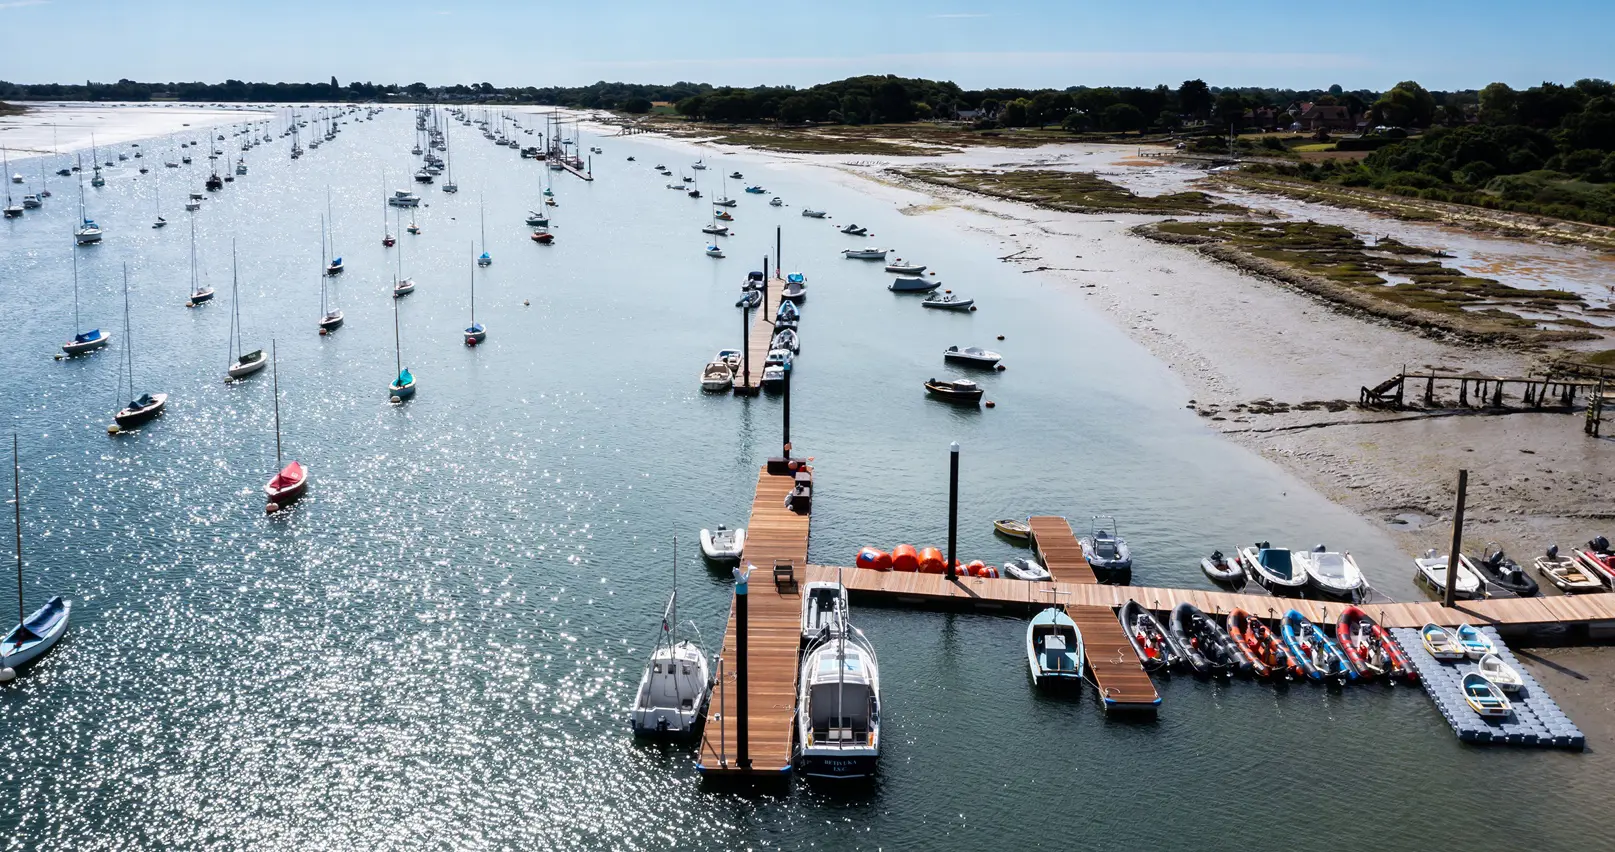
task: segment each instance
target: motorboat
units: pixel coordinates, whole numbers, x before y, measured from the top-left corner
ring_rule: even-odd
[[[38,659],[48,652],[64,635],[70,623],[71,603],[60,596],[54,596],[25,618],[0,641],[0,670],[16,670]]]
[[[787,349],[794,353],[800,352],[799,338],[795,330],[790,328],[781,328],[774,335],[770,343],[770,349]]]
[[[1082,635],[1074,621],[1058,607],[1049,607],[1034,616],[1028,624],[1026,639],[1030,673],[1034,686],[1061,684],[1075,686],[1082,683],[1084,660]]]
[[[167,393],[143,393],[140,397],[130,402],[115,414],[115,424],[121,430],[128,430],[144,424],[157,417],[164,411],[168,397]]]
[[[1190,602],[1185,601],[1178,604],[1171,613],[1169,626],[1173,637],[1195,673],[1200,676],[1231,675],[1238,667],[1248,667],[1249,663],[1234,646],[1232,640],[1221,627]]]
[[[1003,568],[1003,573],[1012,579],[1035,582],[1052,580],[1052,576],[1046,568],[1034,560],[1026,557],[1013,557],[1005,561]]]
[[[1545,556],[1535,558],[1534,565],[1539,574],[1564,593],[1595,592],[1602,589],[1602,584],[1598,577],[1583,570],[1578,560],[1571,557],[1560,557],[1558,548],[1555,544],[1549,548]]]
[[[780,297],[787,302],[801,304],[806,298],[805,285],[798,276],[798,280],[787,280]]]
[[[888,287],[889,291],[901,293],[930,293],[941,286],[941,281],[916,277],[898,277]]]
[[[849,224],[840,229],[840,233],[845,235],[862,236],[867,235],[867,228],[849,222]]]
[[[1463,623],[1458,626],[1453,634],[1457,642],[1463,649],[1467,657],[1472,660],[1478,660],[1487,654],[1495,653],[1496,647],[1492,639],[1480,630],[1469,623]]]
[[[715,530],[702,529],[699,534],[699,540],[703,556],[709,560],[721,563],[737,562],[743,554],[746,532],[745,528],[730,529],[720,523]]]
[[[1602,535],[1590,540],[1584,549],[1573,549],[1573,554],[1582,564],[1585,569],[1597,577],[1606,585],[1615,586],[1615,551],[1612,551],[1609,540]]]
[[[774,207],[781,207],[785,205],[781,197],[775,197],[770,199],[769,206]]]
[[[1028,522],[1014,519],[998,519],[993,522],[995,532],[1008,538],[1018,541],[1028,541],[1032,535]]]
[[[760,290],[744,290],[736,303],[736,308],[749,309],[758,305],[763,301],[763,295]]]
[[[421,201],[421,197],[412,193],[407,190],[395,190],[393,195],[388,198],[388,205],[396,207],[417,207]]]
[[[690,166],[694,170],[705,170],[707,167],[703,162],[699,160]]]
[[[1438,661],[1456,661],[1466,658],[1466,651],[1449,631],[1433,623],[1427,623],[1420,630],[1421,642],[1429,656]]]
[[[88,331],[75,334],[74,338],[61,346],[63,352],[70,357],[85,354],[105,347],[111,341],[111,335],[99,329],[92,329]]]
[[[1244,609],[1236,608],[1229,613],[1227,621],[1227,631],[1236,648],[1250,662],[1252,674],[1263,678],[1281,676],[1289,678],[1293,675],[1289,655],[1281,639],[1262,621]]]
[[[546,230],[534,231],[530,238],[535,242],[542,245],[549,245],[554,243],[554,235]]]
[[[846,249],[841,252],[845,258],[850,259],[884,260],[890,250],[876,247],[867,247],[859,249]]]
[[[1462,689],[1466,702],[1475,713],[1485,718],[1506,718],[1512,714],[1512,704],[1499,687],[1482,674],[1474,671],[1465,675],[1462,680]]]
[[[26,209],[39,209],[42,205],[42,201],[40,195],[36,194],[26,194],[22,200],[22,207]]]
[[[741,366],[743,358],[743,353],[737,349],[721,349],[715,355],[712,361],[723,363],[731,368],[731,370],[738,370]]]
[[[396,279],[392,290],[392,294],[395,299],[411,294],[415,291],[416,285],[412,278]]]
[[[430,170],[422,169],[414,173],[414,180],[420,183],[429,184],[434,181],[434,176]]]
[[[1351,554],[1329,551],[1321,543],[1308,552],[1292,552],[1292,560],[1305,574],[1309,586],[1322,595],[1339,599],[1354,600],[1364,592],[1364,578]]]
[[[670,183],[665,184],[665,188],[672,190],[686,191],[686,185],[682,183]]]
[[[937,294],[933,293],[922,301],[922,307],[933,309],[956,311],[969,311],[973,309],[974,299],[961,297],[950,293]]]
[[[885,266],[884,271],[895,274],[905,276],[920,276],[928,267],[924,265],[903,263],[900,258],[897,262],[890,263]]]
[[[1477,672],[1484,677],[1500,690],[1506,693],[1517,693],[1524,685],[1523,678],[1519,672],[1494,653],[1483,656],[1477,665]]]
[[[1360,678],[1389,677],[1414,681],[1419,676],[1406,654],[1391,635],[1362,609],[1351,604],[1342,610],[1336,625],[1336,640]]]
[[[818,210],[814,210],[810,208],[802,208],[801,215],[805,217],[823,219],[826,215],[826,211]]]
[[[1298,675],[1315,681],[1334,680],[1342,683],[1357,678],[1357,672],[1351,667],[1342,651],[1320,628],[1297,610],[1291,609],[1284,615],[1281,632],[1294,669]]]
[[[1415,581],[1427,586],[1438,596],[1444,596],[1447,586],[1448,558],[1444,555],[1438,555],[1432,548],[1424,556],[1415,559]],[[1454,586],[1455,597],[1465,599],[1479,598],[1484,595],[1481,577],[1460,562],[1456,566],[1456,580]]]
[[[728,177],[732,179],[743,180],[743,174],[738,171],[736,171],[731,173]]]
[[[1306,584],[1306,573],[1294,566],[1289,549],[1271,547],[1269,543],[1264,541],[1247,548],[1240,548],[1237,553],[1240,561],[1249,577],[1272,594],[1283,597],[1299,597]]]
[[[227,375],[229,379],[238,380],[261,370],[267,365],[268,359],[262,350],[254,350],[240,355],[234,363],[227,367]]]
[[[726,363],[715,361],[705,365],[701,374],[701,389],[708,392],[721,392],[729,390],[733,383],[733,371]]]
[[[657,641],[642,676],[630,716],[631,728],[636,736],[683,740],[693,738],[704,718],[714,683],[706,655],[694,641],[677,639],[676,589],[666,607]]]
[[[1518,563],[1508,557],[1496,542],[1488,542],[1480,556],[1472,560],[1468,555],[1459,554],[1463,564],[1481,576],[1487,585],[1519,597],[1533,597],[1540,594],[1540,587]]]
[[[838,581],[811,581],[803,585],[801,594],[802,602],[800,621],[800,642],[809,644],[842,628],[848,607],[848,597],[846,588]]]
[[[776,321],[781,322],[795,322],[800,320],[800,310],[795,303],[788,301],[781,301],[776,313]]]
[[[1118,525],[1112,516],[1092,516],[1090,534],[1078,538],[1084,557],[1101,583],[1124,585],[1129,584],[1132,561],[1129,545],[1116,531]]]
[[[924,384],[925,389],[930,395],[946,401],[959,403],[974,404],[979,403],[984,393],[983,389],[973,381],[965,379],[939,380],[933,377],[927,380]]]
[[[1154,615],[1135,600],[1130,599],[1119,609],[1118,616],[1121,626],[1143,667],[1149,671],[1180,666],[1188,663],[1186,654],[1176,641],[1161,625]]]
[[[776,390],[784,385],[785,379],[785,368],[778,365],[765,365],[760,379],[762,387],[769,390]]]
[[[1239,564],[1237,559],[1225,555],[1219,550],[1214,550],[1210,557],[1203,557],[1200,564],[1207,578],[1215,582],[1228,585],[1241,585],[1245,578],[1243,569]]]
[[[721,248],[715,245],[709,245],[705,250],[706,256],[713,258],[723,258],[725,256]]]
[[[811,646],[803,654],[800,673],[797,714],[798,770],[808,776],[841,779],[869,778],[876,773],[880,751],[880,688],[878,662],[872,646],[861,631],[846,624],[842,629]]]
[[[745,192],[752,194],[765,194],[766,190],[758,184],[753,186],[749,186],[745,188]]]

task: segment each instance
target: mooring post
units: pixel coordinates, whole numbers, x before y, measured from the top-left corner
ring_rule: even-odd
[[[787,365],[783,370],[783,421],[782,456],[789,459],[791,447],[790,424],[791,375],[793,371]]]
[[[1459,407],[1468,407],[1468,397],[1469,379],[1461,379]]]
[[[1504,382],[1501,380],[1496,381],[1491,405],[1495,408],[1502,406]]]
[[[752,767],[749,755],[749,735],[748,620],[747,616],[748,582],[753,566],[749,564],[743,569],[734,569],[735,583],[736,648],[737,666],[737,765],[742,769],[748,770]]]
[[[782,248],[781,237],[782,227],[776,226],[776,251],[775,255],[776,265],[776,274],[783,279],[784,278],[782,256]]]
[[[1424,405],[1428,408],[1433,406],[1433,393],[1434,375],[1433,372],[1427,376],[1427,383],[1424,395]]]
[[[743,385],[749,388],[750,383],[749,376],[749,323],[750,308],[743,308],[741,312],[742,322],[742,332]]]
[[[1457,488],[1457,498],[1453,522],[1453,535],[1446,573],[1446,583],[1443,604],[1449,608],[1454,606],[1458,563],[1461,550],[1467,482],[1467,470],[1462,468],[1459,472]]]
[[[948,527],[947,576],[951,582],[957,579],[956,561],[956,542],[958,495],[959,461],[960,446],[957,441],[950,444],[950,481]]]

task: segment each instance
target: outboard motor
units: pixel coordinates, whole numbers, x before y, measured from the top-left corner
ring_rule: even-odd
[[[1557,560],[1559,551],[1558,545],[1554,544],[1547,549],[1546,555],[1549,560]]]
[[[1610,552],[1610,543],[1607,537],[1600,535],[1591,541],[1592,549],[1601,554]]]
[[[1315,553],[1323,553],[1327,552],[1325,545],[1320,543],[1314,546],[1313,551]]]

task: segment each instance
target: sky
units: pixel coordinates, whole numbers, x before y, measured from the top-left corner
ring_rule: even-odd
[[[489,0],[281,0],[274,2],[147,0],[137,3],[90,0],[0,0],[0,79],[16,83],[136,80],[147,81],[362,81],[407,84],[581,85],[599,80],[661,83],[685,80],[723,85],[808,85],[865,73],[949,79],[965,88],[1151,85],[1201,78],[1213,85],[1382,90],[1409,78],[1433,89],[1477,88],[1497,80],[1519,87],[1615,75],[1609,47],[1615,42],[1615,4],[1605,0],[1538,0],[1527,6],[1502,0],[1357,0],[1345,3],[1177,0],[839,0],[722,2],[629,0],[493,2]]]

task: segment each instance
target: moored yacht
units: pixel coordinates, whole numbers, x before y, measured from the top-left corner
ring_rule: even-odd
[[[838,618],[842,627],[809,646],[802,656],[797,711],[798,741],[797,763],[800,772],[808,776],[841,779],[870,778],[876,773],[880,751],[880,689],[878,665],[874,649],[862,632],[846,623],[844,611]]]

